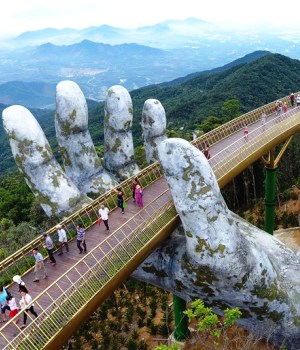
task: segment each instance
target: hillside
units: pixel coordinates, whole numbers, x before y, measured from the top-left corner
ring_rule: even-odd
[[[191,79],[182,78],[183,83],[178,79],[172,82],[154,85],[131,91],[134,110],[133,132],[136,146],[142,144],[140,121],[144,102],[151,97],[159,100],[165,108],[169,130],[177,130],[182,127],[187,131],[193,130],[205,119],[210,116],[225,118],[222,108],[225,101],[234,99],[238,100],[240,113],[244,113],[290,93],[299,90],[300,72],[300,61],[277,54],[268,54],[256,52],[242,59],[233,62],[228,66],[224,66],[212,71],[207,71],[193,75]],[[102,145],[103,139],[103,103],[94,103],[89,109],[89,122],[90,130],[96,146]],[[54,128],[54,111],[34,110],[33,114],[38,118],[55,151],[57,147]],[[1,122],[0,129],[0,169],[1,173],[14,165]]]
[[[270,54],[248,63],[240,64],[219,72],[208,72],[200,73],[196,76],[178,85],[165,87],[161,84],[143,88],[130,92],[134,102],[135,112],[140,109],[147,98],[156,98],[162,103],[166,111],[168,123],[172,122],[178,125],[185,121],[187,129],[191,129],[197,124],[207,117],[212,115],[218,117],[223,117],[221,110],[224,101],[232,99],[238,99],[240,107],[240,112],[243,113],[275,100],[280,97],[288,95],[292,92],[299,90],[300,67],[300,61],[292,59],[282,55],[276,54]]]

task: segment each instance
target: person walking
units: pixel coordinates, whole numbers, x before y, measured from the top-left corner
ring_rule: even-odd
[[[267,116],[265,112],[263,112],[261,116],[261,123],[263,127],[263,130],[265,130],[266,120],[267,120]]]
[[[211,158],[209,146],[210,145],[206,144],[203,152],[207,160],[208,159],[209,160]]]
[[[54,266],[56,265],[56,261],[53,254],[54,250],[54,245],[52,240],[50,236],[45,232],[44,234],[43,232],[43,236],[45,239],[45,243],[44,247],[47,251],[51,262],[51,265]]]
[[[9,306],[10,310],[9,317],[12,318],[16,315],[18,314],[18,306],[16,300],[12,295],[8,295],[6,298],[8,306]],[[19,321],[19,319],[16,319],[15,322],[17,325]]]
[[[87,251],[87,249],[85,239],[85,230],[83,228],[81,223],[78,223],[76,228],[77,232],[77,247],[79,250],[79,254],[86,253]],[[83,249],[81,246],[82,243]]]
[[[300,94],[298,94],[296,99],[297,105],[298,107],[300,104]]]
[[[136,186],[135,195],[136,201],[140,208],[143,208],[143,196],[142,189],[140,185],[138,185]]]
[[[294,93],[291,93],[290,97],[290,101],[292,108],[294,105]]]
[[[248,141],[248,135],[249,133],[247,125],[246,125],[244,129],[244,140],[245,142]]]
[[[42,254],[39,251],[38,253],[38,248],[34,248],[33,251],[33,255],[35,259],[35,267],[34,272],[35,280],[34,278],[33,282],[38,282],[39,280],[38,273],[40,270],[43,271],[44,275],[43,277],[44,279],[47,278],[47,273],[44,264],[44,262]],[[20,288],[21,292],[25,292],[24,288]]]
[[[9,310],[9,306],[7,305],[7,301],[6,299],[8,295],[6,289],[2,286],[0,286],[0,301],[1,311],[2,321],[1,319],[0,323],[2,323],[6,322],[7,318],[6,317],[6,313],[5,315],[6,310]]]
[[[122,188],[118,188],[115,190],[114,188],[114,192],[117,193],[117,204],[120,209],[121,207],[122,213],[123,215],[124,213],[124,194],[122,190],[120,189]]]
[[[28,311],[36,317],[38,316],[34,309],[34,304],[31,304],[32,300],[32,298],[29,293],[24,292],[26,291],[21,291],[20,293],[21,295],[20,306],[23,311],[24,311],[23,316],[23,324],[20,328],[22,329],[26,327],[26,324],[28,315]]]
[[[288,106],[286,102],[284,102],[283,107],[283,112],[286,113],[288,109]]]
[[[140,183],[137,177],[136,177],[133,182],[132,185],[132,194],[133,202],[137,201],[135,199],[135,194],[136,186],[139,185],[140,185]]]
[[[19,288],[19,293],[22,290],[26,290],[28,292],[27,288],[24,281],[20,278],[22,277],[18,275],[14,275],[16,276],[13,276],[13,281],[18,284]]]
[[[65,246],[66,250],[66,252],[69,252],[69,249],[68,245],[66,232],[62,227],[62,225],[58,224],[56,227],[58,234],[59,247],[59,251],[58,255],[62,255],[63,253],[63,246]]]
[[[102,219],[103,222],[106,227],[107,232],[109,229],[108,221],[109,209],[102,204],[100,207],[99,212],[99,218]]]

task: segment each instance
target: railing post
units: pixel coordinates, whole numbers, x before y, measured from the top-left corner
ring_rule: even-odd
[[[182,313],[186,310],[186,301],[177,296],[173,294],[173,305],[174,311],[175,327],[174,336],[175,340],[179,341],[183,341],[184,340],[188,337],[190,333],[188,327],[188,320],[187,316]]]
[[[264,230],[270,234],[273,235],[274,228],[275,214],[275,207],[276,199],[275,195],[276,187],[276,172],[277,168],[275,167],[270,167],[266,166],[265,168],[266,172],[265,183],[265,219]]]

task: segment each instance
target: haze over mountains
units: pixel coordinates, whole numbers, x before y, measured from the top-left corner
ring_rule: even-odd
[[[222,28],[215,24],[205,22],[198,19],[190,18],[183,21],[171,20],[152,26],[143,27],[132,30],[116,28],[105,25],[77,30],[69,28],[61,30],[50,28],[24,33],[0,45],[0,103],[9,104],[21,104],[31,107],[42,108],[54,106],[55,85],[62,80],[70,79],[78,83],[87,98],[102,101],[108,88],[116,84],[122,84],[130,91],[145,86],[165,82],[194,73],[222,66],[256,50],[266,50],[274,53],[278,52],[293,58],[300,58],[299,36],[292,37],[289,33],[282,33],[256,29],[244,32]]]

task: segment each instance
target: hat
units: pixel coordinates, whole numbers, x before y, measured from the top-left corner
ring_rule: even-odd
[[[12,278],[14,282],[18,283],[19,285],[22,281],[21,276],[17,275],[14,275],[16,276],[12,276],[14,277]]]
[[[59,224],[57,225],[56,226],[57,229],[61,229],[62,227],[63,226]]]

